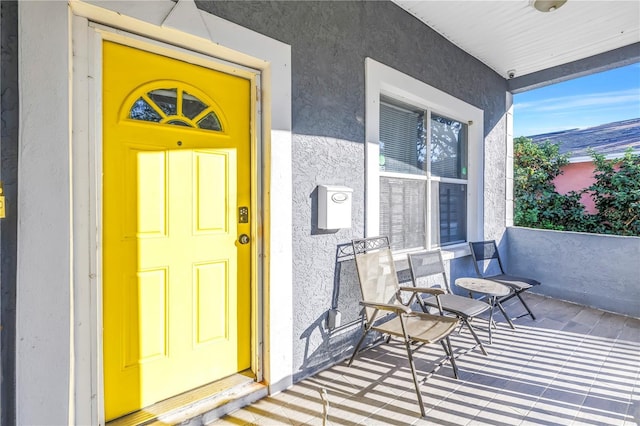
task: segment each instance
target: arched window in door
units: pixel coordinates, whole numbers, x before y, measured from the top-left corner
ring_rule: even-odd
[[[214,102],[198,90],[181,82],[174,81],[152,82],[137,89],[134,94],[130,96],[126,102],[127,113],[125,117],[126,119],[165,124],[194,128],[208,131],[223,132],[225,127]]]

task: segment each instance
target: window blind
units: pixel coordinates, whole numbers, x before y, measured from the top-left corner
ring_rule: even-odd
[[[394,172],[425,175],[423,164],[425,151],[423,123],[424,113],[409,110],[393,105],[381,103],[380,108],[380,170]]]

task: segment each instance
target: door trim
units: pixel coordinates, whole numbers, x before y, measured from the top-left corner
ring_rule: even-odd
[[[99,2],[100,6],[77,0],[65,2],[19,2],[19,37],[20,124],[18,170],[18,200],[20,215],[18,227],[16,316],[16,421],[20,424],[103,424],[101,384],[97,373],[102,367],[96,342],[102,337],[96,319],[102,314],[95,300],[99,265],[95,187],[96,143],[101,143],[100,130],[94,116],[100,97],[94,79],[100,63],[99,53],[92,47],[90,21],[221,59],[259,70],[263,84],[259,99],[262,163],[262,259],[257,260],[263,267],[261,305],[263,309],[263,376],[272,393],[291,385],[293,372],[291,94],[291,49],[288,45],[199,10],[192,0],[156,0],[150,9],[142,11],[130,2]],[[206,33],[194,32],[187,23],[201,20]],[[50,354],[50,362],[42,363],[41,353]],[[42,68],[43,60],[52,65]]]
[[[192,56],[210,56],[259,71],[263,86],[255,91],[260,94],[255,105],[255,139],[261,149],[256,151],[255,204],[261,212],[254,223],[262,233],[257,245],[253,271],[258,275],[254,287],[263,289],[255,295],[254,306],[263,310],[252,319],[254,330],[265,330],[263,338],[257,337],[256,351],[272,349],[262,360],[264,378],[274,392],[291,384],[292,313],[286,309],[291,298],[291,90],[290,47],[221,19],[193,9],[206,24],[211,37],[209,41],[189,34],[189,28],[163,28],[160,22],[143,22],[130,16],[136,13],[127,2],[102,3],[107,7],[119,8],[118,13],[76,0],[68,2],[50,2],[37,8],[21,4],[21,49],[31,57],[51,57],[50,52],[68,52],[66,64],[49,71],[46,81],[24,67],[20,73],[21,86],[32,88],[21,95],[21,110],[30,112],[35,106],[56,104],[65,113],[54,117],[54,122],[28,123],[33,130],[23,132],[21,143],[50,145],[41,155],[22,156],[19,170],[22,211],[48,211],[53,201],[47,190],[54,186],[67,196],[68,206],[64,205],[44,229],[36,224],[42,219],[37,215],[22,217],[19,230],[39,229],[39,239],[63,255],[56,261],[69,264],[68,273],[59,274],[60,268],[32,268],[41,261],[40,252],[27,243],[18,248],[18,286],[21,291],[17,301],[17,338],[37,339],[46,314],[56,313],[67,320],[49,324],[54,334],[68,337],[41,344],[39,348],[62,356],[61,363],[70,365],[52,378],[45,363],[34,362],[32,353],[23,344],[17,347],[17,385],[16,397],[18,423],[38,423],[37,418],[58,423],[103,424],[101,305],[100,273],[101,269],[101,207],[99,194],[101,170],[101,62],[99,34],[88,22],[98,22],[117,29],[134,31],[143,39],[179,44],[169,50],[193,50]],[[44,281],[52,290],[69,296],[69,302],[53,306],[46,300],[26,296],[37,292]],[[58,172],[60,165],[42,161],[41,156],[54,149],[69,155],[67,174]],[[44,15],[48,18],[47,30],[62,36],[42,38],[40,21]],[[177,7],[192,0],[155,2],[164,7]],[[46,176],[50,183],[44,190],[30,176]],[[50,87],[69,87],[68,100],[61,96]],[[50,400],[52,394],[59,395],[54,402],[40,406],[37,402]],[[278,309],[270,312],[271,299],[278,302]],[[279,190],[269,197],[271,186]],[[277,283],[277,288],[269,288],[269,282]]]

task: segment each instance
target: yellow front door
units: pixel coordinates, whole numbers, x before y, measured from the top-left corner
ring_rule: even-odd
[[[250,146],[251,84],[247,79],[106,41],[103,46],[103,293],[105,416],[109,420],[250,367],[250,241],[240,235],[250,236]]]

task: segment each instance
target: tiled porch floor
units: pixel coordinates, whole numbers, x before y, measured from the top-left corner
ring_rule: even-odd
[[[400,342],[374,347],[361,353],[350,368],[344,361],[297,384],[287,391],[267,398],[216,421],[213,425],[323,425],[323,407],[321,392],[325,389],[329,403],[327,425],[583,425],[640,425],[640,320],[616,315],[535,295],[527,295],[527,299],[537,317],[536,322],[527,317],[516,320],[516,330],[511,330],[498,312],[494,316],[499,322],[493,336],[493,344],[486,346],[490,356],[485,356],[478,350],[469,351],[471,339],[467,331],[452,338],[460,373],[459,381],[454,379],[448,363],[431,375],[421,388],[427,414],[426,420],[420,417],[413,385],[403,346]],[[416,352],[416,365],[422,377],[433,370],[443,355],[442,347],[432,345]],[[517,314],[522,308],[512,300],[506,307],[511,314]],[[486,341],[485,321],[478,321],[477,328],[480,336]]]

